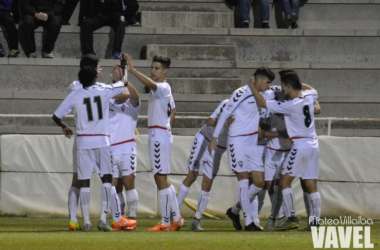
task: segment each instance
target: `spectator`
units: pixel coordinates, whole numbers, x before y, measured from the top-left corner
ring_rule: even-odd
[[[126,5],[125,16],[128,25],[136,27],[141,26],[140,22],[138,22],[136,14],[139,8],[139,4],[138,4],[137,0],[125,0]]]
[[[100,6],[100,12],[96,15],[92,17],[84,19],[81,25],[80,38],[82,55],[89,54],[95,54],[93,47],[93,32],[98,29],[104,26],[110,26],[115,30],[115,35],[112,54],[114,59],[120,59],[120,53],[125,33],[125,18],[123,14],[126,4],[123,0],[103,0]]]
[[[0,57],[4,57],[5,56],[4,47],[3,43],[0,42]]]
[[[45,39],[43,43],[42,52],[42,58],[54,58],[52,53],[54,46],[59,34],[61,26],[60,14],[63,8],[64,0],[23,0],[21,3],[21,9],[24,15],[23,22],[20,28],[23,33],[25,37],[25,44],[24,51],[28,58],[36,58],[37,56],[34,34],[34,30],[41,25],[47,29],[47,34]]]
[[[242,21],[242,27],[245,28],[249,28],[250,21],[250,17],[249,17],[252,4],[252,0],[240,0],[240,5]],[[269,0],[259,0],[260,11],[261,15],[261,23],[262,21],[261,27],[265,29],[271,28],[269,27],[270,7]]]
[[[78,20],[78,25],[79,27],[81,23],[84,18],[88,18],[93,16],[98,13],[99,9],[100,1],[88,0],[65,0],[64,6],[63,8],[61,17],[62,25],[70,25],[69,21],[70,21],[72,15],[79,1],[80,1],[80,6]]]
[[[20,56],[20,52],[18,46],[18,33],[12,11],[12,6],[15,2],[12,0],[0,0],[0,24],[3,25],[8,35],[8,39],[7,41],[10,52],[8,55],[9,58],[16,58]],[[2,57],[5,55],[4,48],[2,48],[4,55],[2,56],[0,51],[0,57]]]
[[[285,17],[287,27],[291,26],[292,29],[295,29],[299,27],[297,23],[298,19],[300,3],[300,0],[282,0],[282,6]]]

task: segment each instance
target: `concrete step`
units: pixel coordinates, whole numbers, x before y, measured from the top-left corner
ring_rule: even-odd
[[[238,78],[169,78],[168,81],[172,88],[172,93],[175,94],[225,94],[229,95],[236,89],[242,86],[242,79]]]
[[[123,50],[136,59],[143,58],[148,44],[156,45],[169,44],[174,46],[170,51],[174,51],[175,45],[207,45],[235,46],[236,56],[233,60],[240,61],[254,61],[269,62],[273,61],[337,63],[344,62],[369,62],[376,63],[380,62],[380,50],[376,49],[380,41],[380,30],[306,30],[302,29],[288,30],[272,29],[268,30],[258,29],[232,29],[223,28],[209,29],[201,28],[197,29],[185,28],[143,28],[129,27],[124,39]],[[60,58],[69,58],[73,59],[80,54],[79,27],[64,26],[56,43],[53,54]],[[107,27],[97,31],[94,36],[94,49],[101,58],[111,58],[113,32]],[[41,46],[42,28],[37,28],[36,35],[37,53],[41,56]],[[4,39],[1,31],[0,40]],[[187,53],[197,53],[191,50]],[[57,59],[44,59],[50,61]],[[22,57],[26,56],[22,52]]]
[[[352,137],[353,136],[380,137],[380,131],[378,128],[380,125],[380,119],[366,119],[358,118],[344,119],[340,118],[318,117],[315,121],[317,133],[319,135],[344,136]],[[0,114],[0,134],[61,134],[62,132],[60,128],[56,126],[52,120],[50,115],[10,115]],[[194,135],[204,123],[208,117],[192,116],[177,116],[173,128],[173,134],[182,135]],[[140,116],[137,127],[140,134],[147,134],[147,121],[145,116]],[[74,123],[73,116],[69,114],[64,120],[68,125],[74,129]]]
[[[141,23],[142,27],[175,27],[198,28],[227,28],[231,27],[230,16],[230,12],[187,12],[149,11],[141,11]]]
[[[214,45],[204,44],[200,45],[190,44],[179,45],[167,44],[148,44],[146,48],[146,59],[152,60],[155,55],[159,55],[167,57],[174,60],[202,60],[225,61],[234,61],[236,56],[236,47],[233,45]]]

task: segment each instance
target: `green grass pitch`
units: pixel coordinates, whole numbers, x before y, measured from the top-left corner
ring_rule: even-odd
[[[189,230],[192,218],[186,218],[186,225],[179,232],[146,232],[145,229],[155,225],[159,219],[142,219],[138,220],[138,226],[136,230],[132,232],[125,232],[121,231],[111,232],[100,232],[96,229],[97,219],[92,219],[93,232],[72,232],[68,231],[68,220],[63,218],[35,218],[4,216],[0,218],[0,249],[39,249],[37,250],[52,249],[56,250],[65,249],[97,249],[101,250],[132,249],[136,250],[141,249],[163,249],[167,250],[174,249],[202,249],[206,250],[217,249],[232,249],[236,250],[245,249],[268,249],[272,250],[283,249],[313,249],[312,237],[310,232],[287,231],[285,232],[253,232],[235,231],[230,221],[226,219],[218,220],[203,219],[202,226],[206,231],[201,232],[193,232]],[[380,222],[376,221],[371,227],[371,243],[373,243],[375,249],[379,248],[380,238]],[[306,226],[306,222],[304,219],[301,223],[301,227]],[[262,226],[266,222],[262,220]]]

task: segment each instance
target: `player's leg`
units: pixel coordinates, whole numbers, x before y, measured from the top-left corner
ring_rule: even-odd
[[[120,208],[121,216],[124,217],[125,217],[126,203],[126,199],[124,191],[123,180],[121,175],[117,175],[119,176],[116,178],[115,177],[115,173],[114,171],[113,180],[113,186],[115,186],[116,190],[119,200],[120,204]]]
[[[77,171],[78,166],[77,161],[77,156],[76,152],[77,152],[75,139],[72,151],[73,155],[73,173],[71,186],[68,193],[68,208],[70,221],[69,224],[69,230],[75,231],[80,229],[77,218],[77,211],[79,199],[80,192],[80,188],[79,183]]]
[[[177,198],[178,202],[178,206],[181,206],[183,202],[188,194],[191,186],[197,178],[198,176],[198,171],[192,171],[189,169],[188,173],[182,184],[180,185]]]

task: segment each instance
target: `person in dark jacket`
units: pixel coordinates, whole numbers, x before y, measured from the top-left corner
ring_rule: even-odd
[[[22,24],[20,28],[25,38],[25,48],[23,48],[26,55],[31,58],[36,58],[37,56],[34,34],[35,29],[40,26],[44,26],[47,30],[47,34],[45,39],[43,43],[42,52],[42,58],[54,58],[52,52],[54,48],[57,39],[60,32],[61,25],[60,14],[63,8],[64,0],[22,0],[21,3],[21,9],[24,15]]]
[[[9,58],[16,58],[20,56],[20,53],[18,45],[19,40],[18,39],[18,31],[17,31],[15,19],[12,12],[12,9],[14,2],[13,0],[0,0],[0,24],[3,25],[6,31],[8,36],[8,40],[7,41],[10,52],[8,55]]]
[[[120,59],[120,55],[122,44],[124,39],[125,31],[125,18],[123,14],[125,9],[126,3],[122,0],[101,0],[100,10],[98,14],[92,17],[84,19],[80,26],[80,35],[81,49],[82,55],[91,54],[96,54],[93,48],[93,32],[98,29],[104,26],[110,26],[115,30],[115,35],[112,54],[114,59]]]
[[[99,8],[100,2],[99,0],[65,0],[64,7],[61,16],[62,25],[70,25],[69,21],[70,21],[71,17],[74,12],[79,1],[80,3],[78,21],[78,26],[80,26],[83,19],[91,17],[95,15],[99,12]]]

